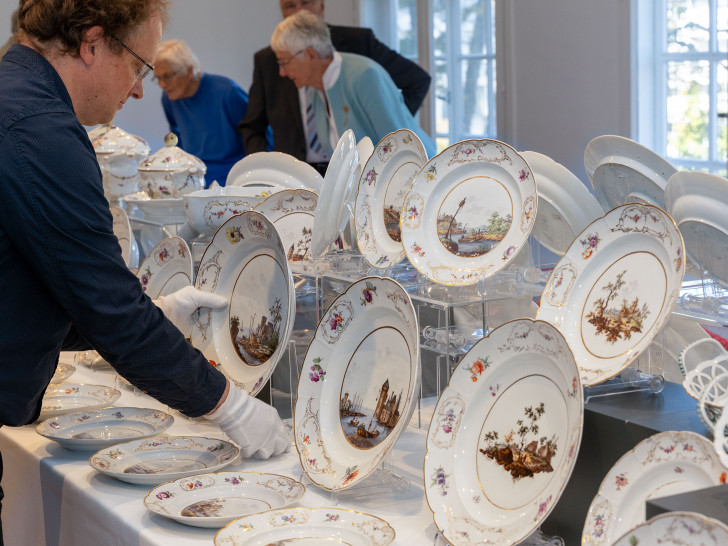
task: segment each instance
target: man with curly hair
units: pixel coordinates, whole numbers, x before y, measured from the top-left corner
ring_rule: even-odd
[[[243,455],[264,458],[286,451],[291,445],[276,410],[232,384],[186,341],[192,326],[191,314],[199,307],[223,307],[226,299],[188,288],[153,302],[145,294],[135,276],[125,266],[113,228],[109,206],[103,194],[102,176],[84,126],[110,122],[129,98],[140,99],[144,93],[142,80],[154,69],[148,61],[155,58],[167,12],[167,0],[19,0],[17,41],[0,61],[0,302],[0,425],[19,426],[33,422],[39,417],[43,395],[54,373],[61,351],[92,347],[135,386],[191,417],[207,415],[240,446]]]

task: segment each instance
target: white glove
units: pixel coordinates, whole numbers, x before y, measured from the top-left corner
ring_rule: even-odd
[[[248,393],[231,383],[227,398],[217,410],[206,415],[207,418],[218,424],[223,432],[240,447],[243,458],[267,459],[273,455],[284,453],[290,449],[291,442],[276,409],[269,405],[248,395]]]
[[[229,303],[225,297],[211,293],[203,292],[191,286],[187,286],[167,296],[162,296],[153,301],[164,313],[167,318],[181,331],[186,338],[190,337],[192,329],[192,315],[199,307],[206,307],[215,309],[224,307]]]

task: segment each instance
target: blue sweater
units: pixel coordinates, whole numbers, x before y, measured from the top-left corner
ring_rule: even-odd
[[[220,186],[225,185],[227,175],[233,165],[245,156],[241,135],[236,130],[238,124],[245,114],[248,102],[248,94],[231,79],[220,75],[203,74],[199,88],[193,96],[172,101],[163,92],[162,103],[170,128],[179,138],[179,147],[202,160],[208,166],[205,178],[207,187],[215,179]]]
[[[396,130],[406,128],[416,133],[422,141],[429,158],[437,154],[434,142],[417,123],[405,104],[401,92],[396,86],[385,69],[367,57],[348,53],[340,53],[342,62],[340,74],[333,86],[326,90],[339,136],[348,129],[352,129],[357,141],[368,135],[375,146],[383,137]],[[326,128],[326,136],[328,131],[325,108],[317,93],[313,102],[317,128]],[[321,140],[326,145],[330,140],[325,136]]]
[[[75,115],[70,96],[57,72],[43,57],[28,47],[14,44],[0,63],[0,303],[0,425],[23,425],[39,417],[41,399],[57,365],[60,349],[73,347],[69,343],[72,338],[81,345],[90,344],[128,380],[165,404],[196,417],[212,410],[224,391],[225,379],[181,334],[141,289],[141,284],[125,265],[113,229],[109,205],[103,193],[102,177],[88,134]]]

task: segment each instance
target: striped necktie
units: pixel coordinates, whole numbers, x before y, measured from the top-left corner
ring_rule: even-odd
[[[313,102],[315,91],[314,87],[308,86],[306,93],[306,99],[307,103],[306,112],[307,130],[308,146],[311,151],[319,155],[324,155],[324,150],[320,141],[319,138],[316,126],[316,119],[313,106]]]

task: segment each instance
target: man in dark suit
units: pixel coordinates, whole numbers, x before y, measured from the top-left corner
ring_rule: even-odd
[[[273,131],[273,150],[286,153],[312,164],[321,171],[325,170],[326,158],[319,158],[311,155],[304,128],[299,92],[291,80],[280,76],[276,56],[269,46],[255,53],[253,81],[249,93],[248,110],[237,128],[242,135],[245,148],[248,154],[266,150],[266,131],[269,124]],[[333,46],[337,51],[359,54],[373,59],[385,68],[403,94],[404,101],[410,111],[414,114],[420,106],[429,88],[431,78],[421,67],[390,49],[376,39],[371,29],[329,25]],[[281,0],[281,10],[284,18],[305,9],[324,18],[324,0]]]

